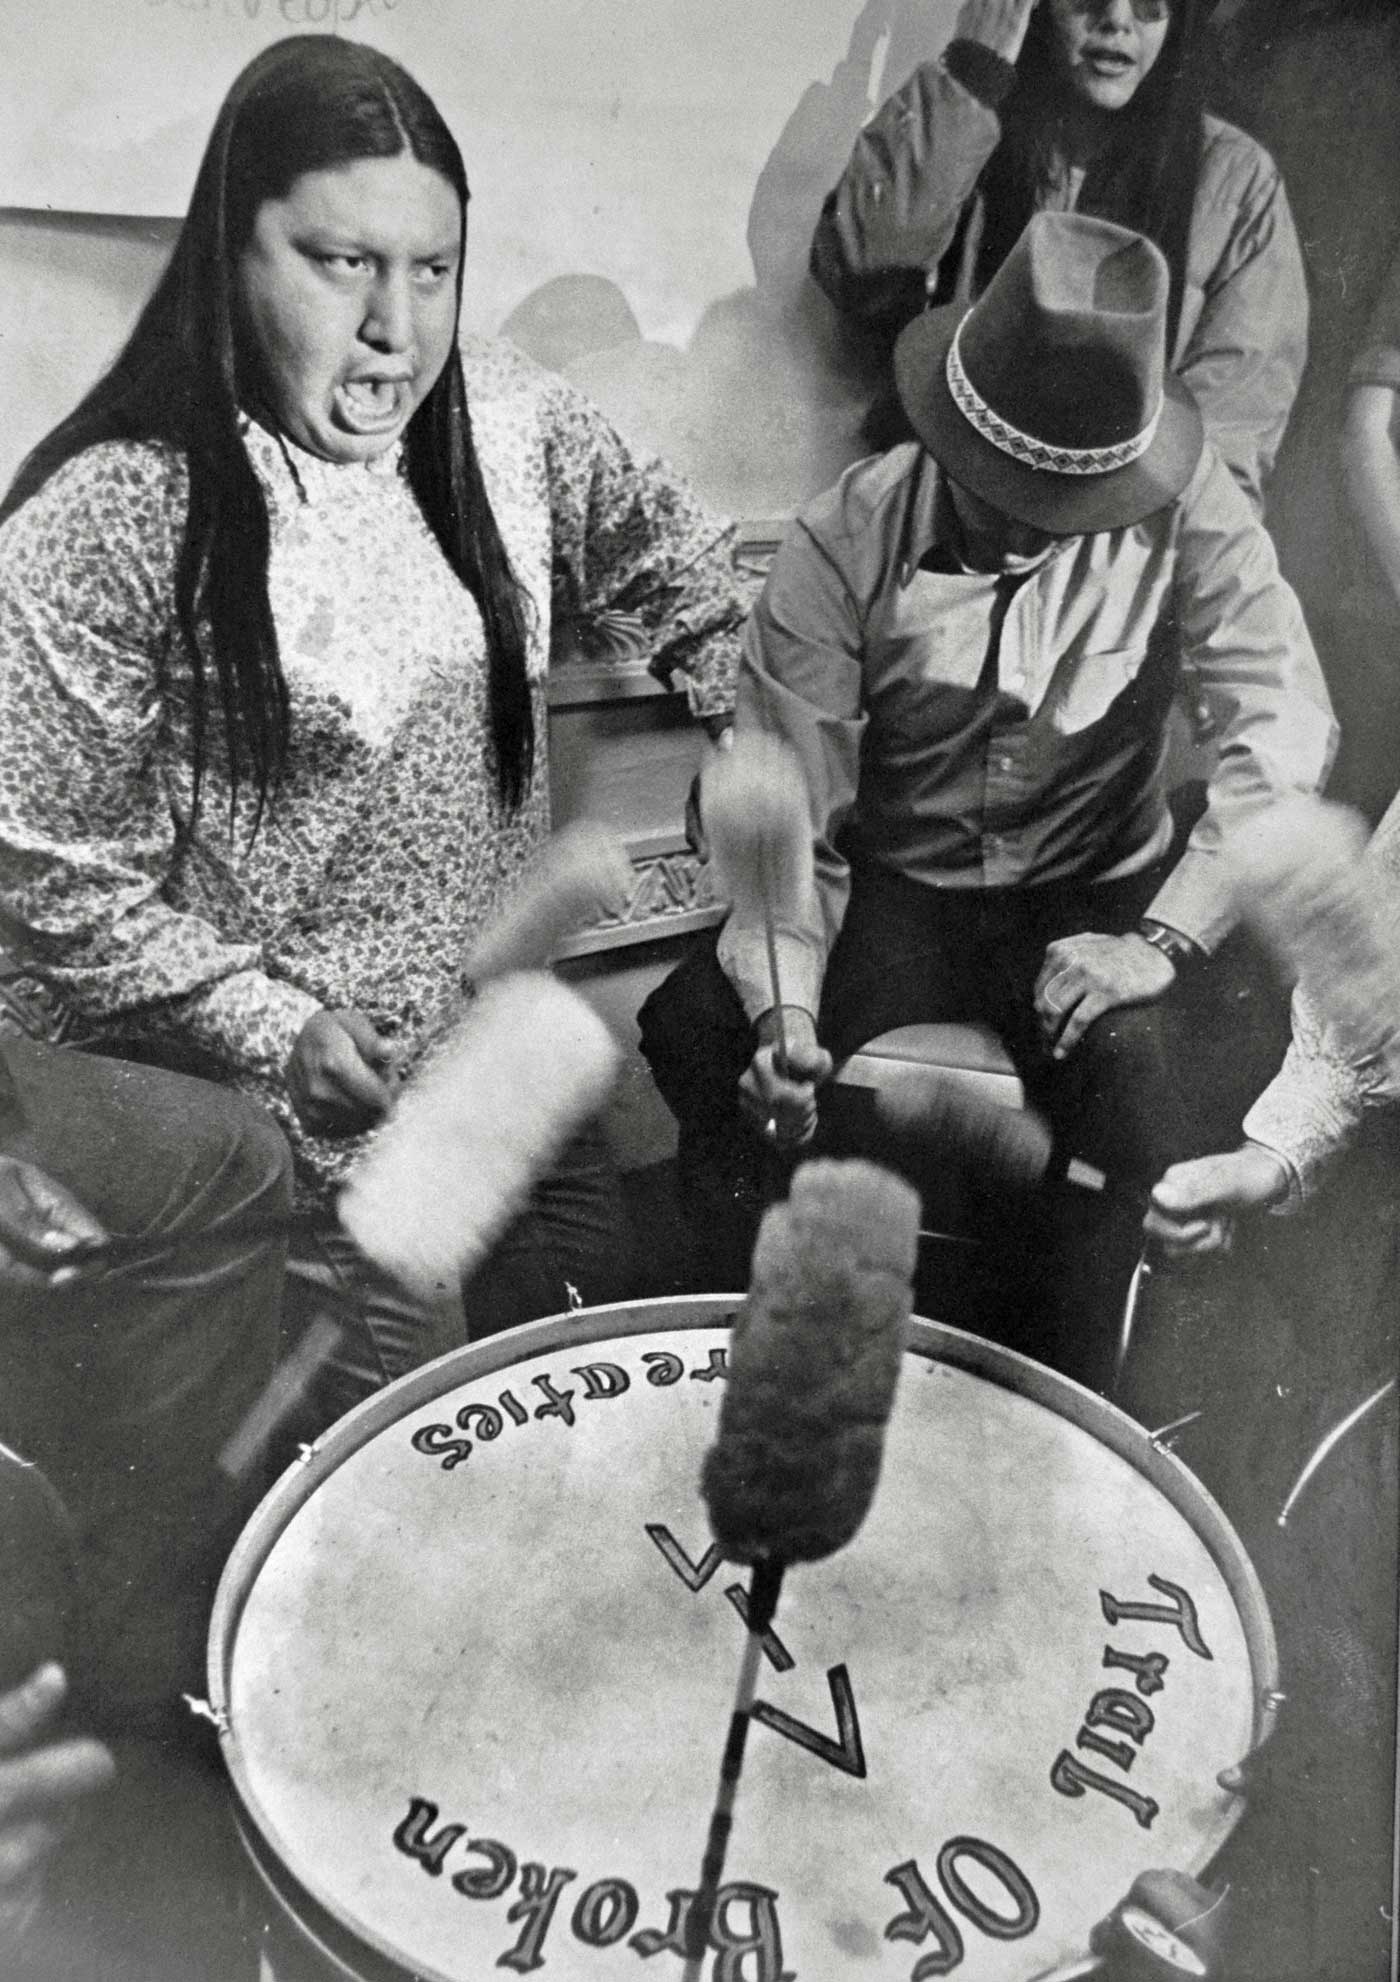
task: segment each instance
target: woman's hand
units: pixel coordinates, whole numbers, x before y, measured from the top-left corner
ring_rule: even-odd
[[[390,1081],[395,1065],[395,1050],[363,1013],[353,1010],[316,1012],[302,1027],[287,1063],[284,1075],[297,1117],[308,1133],[344,1138],[369,1129],[386,1114],[394,1097]]]
[[[103,1228],[69,1192],[36,1165],[0,1154],[0,1288],[53,1284],[65,1276],[64,1258],[77,1249],[101,1242],[106,1236]]]
[[[758,1025],[760,1045],[739,1084],[740,1105],[757,1130],[777,1147],[798,1148],[810,1140],[817,1124],[816,1087],[830,1076],[833,1065],[831,1055],[818,1045],[814,1019],[804,1008],[784,1006],[782,1015],[786,1057],[781,1060],[776,1011],[765,1012]]]
[[[1235,1215],[1261,1210],[1284,1200],[1291,1183],[1282,1159],[1260,1145],[1247,1142],[1237,1151],[1182,1162],[1169,1168],[1154,1189],[1144,1224],[1145,1233],[1159,1241],[1170,1258],[1191,1258],[1222,1254],[1230,1250]]]
[[[39,1881],[44,1864],[67,1831],[77,1802],[110,1783],[116,1770],[108,1749],[92,1738],[41,1739],[66,1693],[63,1671],[53,1663],[41,1666],[21,1685],[0,1695],[0,1956],[19,1953],[40,1892]]]
[[[979,42],[1011,64],[1016,62],[1022,50],[1030,18],[1038,0],[963,0],[954,29],[954,38]]]

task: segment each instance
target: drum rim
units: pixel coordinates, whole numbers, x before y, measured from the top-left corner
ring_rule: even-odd
[[[646,1298],[552,1315],[447,1352],[369,1396],[304,1449],[268,1491],[243,1528],[220,1577],[210,1621],[207,1645],[207,1691],[246,1847],[299,1921],[298,1899],[377,1961],[414,1973],[400,1951],[342,1916],[336,1901],[291,1869],[290,1847],[250,1782],[232,1722],[229,1679],[242,1613],[263,1566],[291,1520],[326,1478],[375,1437],[443,1393],[537,1355],[625,1336],[721,1325],[744,1305],[744,1295],[717,1293]],[[1277,1640],[1262,1584],[1241,1540],[1214,1497],[1176,1454],[1109,1400],[1025,1355],[946,1323],[915,1315],[910,1322],[905,1352],[958,1368],[1029,1399],[1087,1432],[1137,1471],[1169,1501],[1203,1543],[1224,1580],[1242,1627],[1253,1684],[1252,1754],[1271,1737],[1281,1699]],[[1214,1842],[1182,1869],[1200,1878],[1223,1849],[1246,1808],[1246,1795],[1236,1791]],[[433,1982],[455,1982],[455,1978],[433,1971]],[[254,1852],[248,1826],[261,1848]]]

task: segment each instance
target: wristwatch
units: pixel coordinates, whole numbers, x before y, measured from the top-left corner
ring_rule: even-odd
[[[1191,939],[1180,932],[1150,917],[1139,918],[1136,933],[1167,957],[1180,973],[1206,960],[1207,952]]]

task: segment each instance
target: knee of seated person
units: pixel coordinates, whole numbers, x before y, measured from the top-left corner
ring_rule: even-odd
[[[1067,1064],[1068,1090],[1078,1094],[1080,1105],[1131,1137],[1149,1131],[1164,1111],[1175,1114],[1175,1097],[1183,1076],[1180,1061],[1182,1042],[1165,1022],[1159,1006],[1121,1007],[1102,1016],[1087,1029]]]
[[[1182,1040],[1174,1035],[1159,1006],[1124,1007],[1104,1015],[1087,1030],[1066,1066],[1064,1098],[1075,1121],[1076,1153],[1122,1177],[1147,1183],[1184,1151],[1179,1146],[1183,1123],[1180,1095],[1183,1084]]]
[[[290,1209],[293,1186],[293,1161],[290,1147],[283,1133],[269,1114],[255,1103],[245,1102],[239,1144],[240,1171],[247,1177],[250,1191],[260,1206],[270,1212]]]
[[[1077,1050],[1086,1060],[1096,1062],[1105,1074],[1120,1079],[1154,1080],[1170,1073],[1173,1051],[1179,1051],[1179,1041],[1173,1040],[1176,1029],[1163,1003],[1159,1002],[1119,1007],[1104,1014],[1086,1030]]]
[[[228,1216],[273,1217],[290,1209],[293,1172],[291,1151],[284,1136],[271,1117],[257,1102],[230,1090],[205,1085],[198,1109],[199,1148],[194,1168],[202,1181],[197,1193],[201,1212],[208,1220]]]

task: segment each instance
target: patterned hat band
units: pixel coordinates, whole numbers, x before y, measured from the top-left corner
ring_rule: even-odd
[[[1079,449],[1061,448],[1020,431],[992,410],[967,377],[960,355],[961,324],[948,350],[946,367],[949,390],[961,413],[980,436],[1000,452],[1031,467],[1069,475],[1086,476],[1103,474],[1125,467],[1141,458],[1154,443],[1165,399],[1161,398],[1149,424],[1132,439],[1106,447]]]

